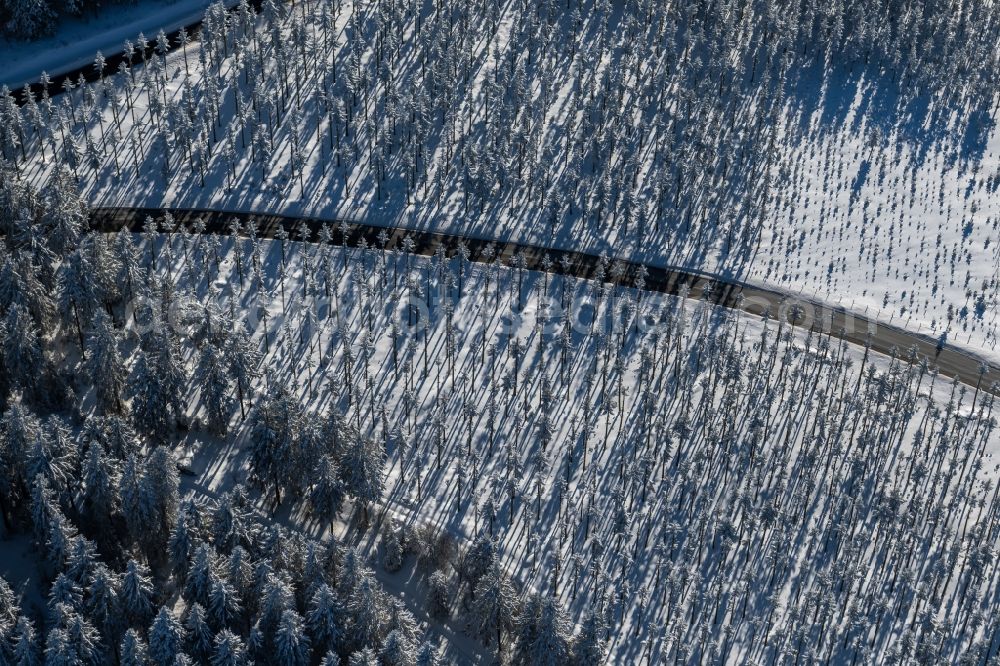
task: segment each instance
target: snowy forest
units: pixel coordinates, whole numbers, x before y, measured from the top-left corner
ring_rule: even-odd
[[[267,0],[210,7],[197,33],[129,40],[117,69],[97,53],[90,76],[0,94],[0,665],[130,665],[683,664],[1000,664],[1000,509],[996,305],[1000,292],[1000,178],[995,131],[1000,10],[990,3],[593,0],[484,2],[447,0]],[[913,346],[884,354],[806,325],[779,302],[756,313],[712,304],[710,295],[647,289],[644,265],[681,267],[788,288],[788,303],[804,290],[947,345],[978,352],[975,377],[948,376]],[[0,13],[8,31],[70,11],[35,0],[5,1]],[[158,212],[115,226],[93,224],[96,212],[141,207]],[[438,231],[469,239],[419,249],[409,231]],[[588,251],[587,278],[545,251]],[[535,271],[508,240],[544,254]],[[383,228],[374,239],[354,233],[348,220]],[[226,224],[209,224],[197,211],[225,212]],[[276,211],[290,216],[265,227],[254,219]]]
[[[100,81],[65,80],[53,91],[43,82],[0,103],[3,154],[24,176],[41,185],[58,162],[68,165],[94,205],[194,206],[365,220],[483,236],[501,235],[547,246],[584,244],[592,251],[734,275],[801,291],[996,355],[1000,223],[998,141],[995,125],[1000,13],[992,2],[667,2],[663,0],[508,2],[405,0],[272,2],[210,8],[196,36],[142,35],[125,43],[125,58],[112,68],[99,53],[88,72]]]

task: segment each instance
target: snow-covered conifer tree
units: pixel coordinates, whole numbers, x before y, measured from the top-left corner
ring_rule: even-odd
[[[414,662],[415,666],[438,666],[441,662],[439,655],[439,650],[435,645],[428,641],[424,641],[417,650]]]
[[[101,637],[97,629],[80,613],[71,611],[62,615],[61,624],[66,630],[75,652],[84,664],[95,665],[103,663],[105,655],[101,642]]]
[[[158,666],[173,666],[177,657],[182,651],[183,647],[182,642],[183,637],[182,627],[165,605],[161,607],[149,630],[149,639],[148,654],[150,659]]]
[[[64,565],[69,551],[70,541],[74,533],[72,525],[66,518],[58,507],[53,504],[48,507],[47,532],[44,543],[44,551],[46,555],[46,562],[52,571],[60,571]],[[39,477],[34,481],[37,485],[45,482]]]
[[[97,309],[95,313],[93,330],[88,343],[86,353],[87,370],[93,384],[98,407],[103,412],[122,412],[121,396],[125,388],[128,372],[119,348],[119,338],[110,319],[103,310]]]
[[[63,572],[56,576],[50,589],[47,601],[49,621],[53,623],[64,622],[69,613],[77,612],[82,609],[83,601],[83,592],[72,577]]]
[[[5,632],[13,625],[20,612],[19,600],[7,580],[2,576],[0,576],[0,626]]]
[[[246,646],[243,640],[229,629],[224,629],[216,635],[214,642],[214,650],[211,659],[211,666],[244,666],[248,663]]]
[[[176,335],[170,325],[162,325],[154,328],[151,336],[144,340],[154,361],[156,370],[162,377],[162,385],[166,393],[169,407],[176,416],[182,415],[184,410],[183,395],[188,374],[188,370],[180,350]],[[166,307],[170,308],[170,303],[166,302]]]
[[[134,559],[130,559],[121,578],[120,592],[122,605],[126,615],[133,626],[147,626],[153,614],[153,607],[152,603],[154,588],[148,568]]]
[[[56,15],[48,1],[44,0],[9,0],[4,3],[7,20],[4,27],[8,35],[21,39],[34,39],[53,31],[56,20]]]
[[[140,541],[146,545],[151,561],[162,559],[165,555],[168,541],[177,519],[177,509],[179,502],[179,476],[175,457],[171,449],[161,446],[154,449],[146,459],[144,472],[140,485],[140,498],[141,514],[147,523],[140,533]]]
[[[332,649],[339,645],[344,632],[343,624],[345,620],[341,607],[333,591],[327,583],[321,583],[316,589],[309,602],[309,606],[306,616],[307,625],[312,641],[312,645],[319,650]]]
[[[288,487],[295,488],[299,487],[299,466],[297,440],[302,414],[296,399],[285,386],[276,385],[272,391],[256,405],[252,414],[249,446],[251,478],[262,488],[273,489],[275,506],[280,505],[282,489]]]
[[[528,598],[519,621],[520,624],[514,659],[517,664],[538,664],[555,665],[569,663],[572,656],[572,626],[565,611],[554,597],[535,593]]]
[[[45,646],[45,666],[77,666],[82,663],[81,657],[76,652],[72,642],[66,630],[59,626],[51,628],[46,637]],[[138,666],[143,662],[132,662]],[[121,663],[126,664],[123,658]]]
[[[154,356],[137,349],[137,357],[133,374],[129,381],[128,386],[134,422],[137,429],[158,440],[165,440],[175,429],[175,408],[177,404],[177,395],[173,392],[181,390],[162,371]]]
[[[64,572],[75,584],[85,588],[91,579],[93,570],[97,563],[97,549],[95,543],[82,536],[78,535],[71,539],[69,552],[67,558],[66,568]]]
[[[11,635],[11,649],[12,663],[16,666],[41,666],[41,651],[37,633],[33,623],[29,618],[20,615]]]
[[[134,629],[129,629],[125,634],[119,647],[119,663],[123,666],[147,666],[147,648],[145,643],[139,633]]]
[[[92,415],[87,416],[84,423],[83,439],[88,442],[95,441],[100,442],[106,454],[118,461],[126,459],[131,455],[139,453],[139,444],[136,434],[126,419],[119,415],[113,414],[103,417]]]
[[[384,569],[392,574],[402,568],[404,553],[401,530],[395,526],[390,524],[384,531],[382,546],[382,564]]]
[[[275,634],[275,644],[277,656],[281,663],[290,666],[307,666],[310,653],[310,645],[308,635],[306,634],[302,618],[295,610],[289,609],[283,612]]]
[[[55,514],[59,513],[59,508],[52,491],[44,477],[39,476],[31,488],[31,519],[35,544],[43,548],[49,535],[50,524]],[[23,480],[17,480],[23,484]]]
[[[42,331],[47,331],[52,325],[57,311],[51,288],[47,287],[50,257],[42,257],[43,267],[29,261],[19,260],[18,254],[3,253],[0,257],[0,311],[5,311],[17,303],[26,308]],[[42,241],[32,239],[25,241],[39,247]],[[45,255],[44,251],[39,249],[38,254]]]
[[[226,435],[232,410],[236,402],[233,396],[233,382],[229,374],[230,370],[222,351],[209,341],[201,349],[201,359],[195,376],[208,417],[209,429],[220,435]]]
[[[119,593],[119,579],[104,563],[96,563],[87,592],[86,607],[90,617],[97,625],[105,640],[116,642],[124,621]]]
[[[3,466],[0,472],[0,507],[3,511],[4,520],[9,521],[12,510],[23,506],[22,502],[30,492],[34,498],[44,491],[51,498],[51,491],[46,484],[44,488],[35,487],[29,490],[27,474],[27,465],[28,455],[35,441],[43,435],[42,425],[34,414],[27,408],[15,401],[0,418],[0,462]],[[40,544],[44,543],[45,523],[35,523],[37,537]],[[37,507],[37,502],[33,502],[33,510],[46,507]]]
[[[593,666],[605,663],[607,652],[606,637],[606,630],[604,626],[602,614],[597,612],[589,611],[585,617],[580,632],[573,644],[574,658],[574,663],[583,666]]]
[[[119,273],[118,260],[117,256],[112,250],[109,239],[103,234],[90,233],[83,236],[80,243],[80,250],[88,256],[90,266],[94,269],[93,279],[99,299],[105,306],[109,306],[118,300],[122,292],[121,286],[118,282]]]
[[[146,516],[143,512],[147,506],[144,502],[142,488],[142,477],[140,473],[140,464],[136,454],[130,454],[126,459],[121,473],[119,490],[122,512],[132,540],[139,541],[143,536],[152,517]]]
[[[217,501],[211,512],[211,522],[212,540],[217,551],[222,554],[227,554],[242,544],[247,546],[252,539],[252,527],[247,511],[247,499],[242,485],[237,485],[233,489],[222,494]]]
[[[268,638],[273,638],[273,632],[277,629],[284,611],[294,608],[294,594],[289,582],[272,572],[268,572],[261,586],[262,591],[259,597],[259,605],[258,624],[264,635]]]
[[[452,612],[452,584],[446,572],[437,569],[428,579],[427,609],[431,617],[442,621],[448,619]]]
[[[370,647],[365,647],[351,654],[348,660],[348,666],[378,666],[380,662],[374,650]]]
[[[73,175],[67,167],[61,165],[54,170],[42,192],[45,213],[41,223],[50,231],[47,238],[51,250],[57,255],[63,257],[76,248],[87,223],[86,208]]]
[[[497,542],[486,533],[480,533],[475,539],[463,558],[463,574],[474,590],[478,582],[497,558]]]
[[[245,417],[247,407],[253,407],[254,382],[260,375],[260,364],[262,356],[258,347],[250,338],[242,326],[237,325],[228,337],[227,343],[225,347],[225,356],[230,368],[231,376],[236,386],[237,395],[241,408],[241,414]]]
[[[188,526],[187,514],[181,510],[178,515],[176,522],[167,543],[168,552],[173,571],[183,578],[187,575],[194,550],[196,537]]]
[[[349,445],[342,461],[343,471],[348,492],[354,497],[362,509],[364,522],[368,521],[368,510],[371,505],[381,500],[384,486],[385,461],[383,449],[372,439],[355,435]]]
[[[113,246],[113,252],[116,259],[116,266],[118,270],[115,280],[119,288],[121,296],[130,310],[132,305],[128,302],[140,295],[143,286],[142,273],[139,263],[139,252],[135,245],[132,234],[123,228],[115,236]]]
[[[220,577],[214,577],[210,585],[209,596],[209,616],[214,626],[220,629],[233,626],[236,621],[241,617],[242,611],[236,590],[228,581]]]
[[[69,441],[67,427],[60,417],[52,415],[30,445],[24,464],[25,478],[43,478],[58,495],[60,506],[69,512],[74,505],[74,495],[77,485],[76,480],[71,480],[78,467],[76,458],[77,452],[76,444]]]
[[[2,349],[0,353],[9,383],[12,387],[28,391],[38,386],[43,367],[43,357],[37,329],[28,310],[20,305],[14,303],[7,312],[6,318],[0,324]]]
[[[207,623],[205,611],[196,601],[188,607],[184,623],[185,635],[185,647],[195,660],[206,661],[212,653],[213,647],[213,634]]]
[[[416,654],[416,648],[409,639],[398,630],[394,629],[387,634],[379,654],[381,661],[384,666],[409,666],[415,662]]]
[[[328,524],[335,521],[344,501],[345,492],[338,465],[330,455],[323,453],[315,463],[313,485],[312,489],[309,494],[309,500],[313,515],[323,522]]]
[[[377,584],[372,573],[366,571],[358,580],[351,593],[348,603],[348,607],[353,621],[351,627],[350,644],[359,648],[366,645],[378,644],[382,637],[387,624],[386,609],[386,603],[383,597],[384,593]]]
[[[503,645],[503,634],[515,628],[518,610],[517,605],[517,596],[500,563],[494,560],[482,576],[476,588],[476,595],[470,610],[472,626],[479,636],[488,644],[495,635],[498,648]]]
[[[201,543],[195,551],[190,568],[185,579],[184,594],[185,599],[192,603],[199,603],[203,608],[207,607],[211,581],[214,576],[212,569],[215,565],[211,547],[205,543]]]

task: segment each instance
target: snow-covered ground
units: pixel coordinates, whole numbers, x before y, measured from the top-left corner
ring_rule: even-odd
[[[261,394],[291,393],[294,405],[385,456],[385,487],[374,507],[383,521],[436,526],[468,544],[488,533],[520,591],[554,595],[575,624],[599,613],[612,640],[610,662],[776,663],[781,659],[838,663],[979,661],[994,653],[1000,633],[1000,567],[992,551],[999,535],[994,395],[928,374],[919,359],[878,357],[828,338],[710,305],[496,265],[295,243],[223,239],[217,265],[209,237],[184,233],[152,239],[158,259],[153,299],[167,298],[191,368],[204,350],[183,321],[248,320],[265,355]],[[690,55],[659,48],[661,22],[628,13],[650,3],[596,3],[595,11],[564,16],[555,3],[365,3],[300,3],[287,16],[260,18],[256,30],[238,18],[207,41],[98,86],[54,99],[25,121],[26,177],[44,185],[59,151],[93,204],[211,207],[340,218],[548,245],[700,269],[806,293],[971,348],[995,360],[1000,232],[997,153],[1000,140],[988,106],[916,109],[921,103],[894,90],[896,71],[831,62],[825,73],[763,73],[782,93],[769,115],[762,91],[733,99],[723,71],[695,82],[674,75]],[[235,412],[225,441],[194,431],[185,437],[202,493],[216,493],[251,475],[252,433]],[[327,529],[300,495],[301,478],[277,479],[285,494],[277,517],[317,535]],[[717,88],[719,105],[691,109],[688,85]],[[186,386],[189,416],[206,417],[204,385]],[[274,478],[266,477],[257,508],[270,512]],[[404,588],[420,597],[427,583],[417,571]],[[452,628],[460,632],[469,610],[457,600]]]
[[[0,84],[17,91],[26,84],[37,83],[42,71],[53,75],[93,63],[96,52],[107,54],[121,51],[125,40],[135,41],[140,32],[153,40],[160,29],[169,32],[200,19],[212,0],[173,0],[166,2],[140,0],[133,3],[112,3],[94,16],[62,17],[54,34],[41,39],[25,41],[0,36],[0,62],[4,62],[0,74]]]
[[[41,613],[46,605],[42,587],[41,572],[39,571],[37,554],[33,550],[31,538],[26,535],[11,535],[0,525],[0,575],[8,582],[19,597],[24,608],[33,613]]]
[[[924,128],[929,136],[880,135],[883,109],[873,108],[880,82],[863,79],[851,83],[832,76],[817,94],[822,97],[841,96],[839,101],[823,101],[787,129],[780,150],[779,210],[765,227],[761,250],[746,273],[749,280],[802,291],[935,337],[948,330],[948,342],[975,350],[994,360],[1000,358],[997,335],[1000,262],[1000,134],[989,116],[974,117],[972,132],[981,130],[983,146],[953,145]],[[831,123],[827,106],[840,104],[843,117]],[[790,105],[789,115],[798,110]]]
[[[159,105],[177,102],[195,122],[188,130],[171,121],[169,181],[164,176],[159,129],[165,123],[149,110],[149,95],[135,94],[134,112],[119,111],[117,122],[102,96],[97,98],[106,127],[122,125],[116,159],[97,156],[94,170],[84,142],[79,142],[81,176],[87,196],[95,205],[208,206],[368,221],[604,252],[660,265],[683,265],[800,292],[948,341],[996,360],[1000,198],[997,194],[1000,139],[990,110],[919,108],[932,101],[908,98],[894,88],[894,73],[873,68],[848,71],[834,61],[825,73],[798,71],[762,142],[751,95],[733,119],[708,118],[708,131],[718,123],[733,127],[725,145],[743,145],[748,186],[714,187],[720,172],[685,186],[678,210],[659,222],[655,211],[659,178],[673,173],[657,160],[669,131],[647,120],[649,106],[661,105],[663,118],[674,118],[679,83],[667,77],[661,88],[653,85],[663,64],[652,56],[627,79],[617,104],[625,111],[618,119],[640,134],[627,134],[618,166],[636,172],[635,189],[607,193],[611,203],[602,204],[601,166],[573,142],[587,141],[588,122],[606,122],[606,110],[584,112],[588,104],[608,103],[593,86],[605,85],[618,54],[601,61],[566,51],[555,36],[573,29],[570,21],[555,21],[552,52],[538,63],[494,81],[512,60],[512,43],[523,44],[527,29],[518,23],[522,8],[515,3],[483,16],[494,30],[469,46],[468,83],[449,84],[448,72],[414,68],[411,51],[429,56],[459,27],[449,12],[423,16],[419,36],[412,11],[392,15],[394,34],[409,47],[388,53],[376,77],[376,7],[345,3],[323,29],[323,12],[334,12],[328,4],[303,4],[281,21],[285,31],[305,25],[300,73],[289,88],[268,36],[258,35],[268,77],[260,85],[285,94],[302,112],[293,113],[282,102],[236,120],[235,109],[251,102],[246,72],[260,67],[233,58],[231,48],[210,68],[212,87],[201,72],[195,49],[168,57],[165,77],[151,85]],[[600,18],[581,18],[580,31],[596,51],[620,54],[623,41],[603,41]],[[418,107],[429,125],[428,156],[412,141],[409,118]],[[504,163],[485,162],[490,141],[503,139]],[[209,98],[222,91],[218,126],[199,124],[213,115]],[[101,153],[103,129],[90,114],[87,132]],[[523,110],[489,97],[501,93],[523,95]],[[265,148],[253,140],[253,115],[264,120]],[[36,155],[27,173],[42,183],[47,167]],[[586,181],[574,188],[572,158]],[[536,154],[522,159],[522,141],[531,141]],[[421,97],[439,88],[453,86],[454,94]],[[379,78],[391,75],[394,92],[387,94]],[[331,94],[335,111],[329,114],[320,92]],[[502,132],[500,122],[519,130]]]
[[[260,391],[292,390],[308,414],[342,413],[343,422],[386,447],[386,516],[408,525],[434,523],[467,543],[493,526],[502,560],[523,591],[553,592],[579,623],[589,609],[603,612],[610,629],[612,663],[694,658],[699,654],[746,663],[809,647],[816,658],[880,660],[917,648],[953,660],[991,639],[991,625],[971,619],[997,606],[998,566],[991,560],[973,571],[965,564],[996,536],[991,511],[972,512],[976,505],[996,507],[994,460],[1000,444],[990,420],[995,398],[924,374],[919,365],[872,355],[821,336],[809,338],[758,318],[678,298],[607,289],[597,283],[520,271],[496,264],[467,264],[368,250],[344,250],[286,241],[283,268],[281,242],[261,241],[256,260],[248,239],[239,240],[239,265],[230,238],[224,238],[217,269],[205,237],[173,235],[156,241],[161,276],[169,273],[176,331],[193,331],[206,314],[237,313],[266,353]],[[197,486],[216,494],[248,476],[249,433],[236,412],[227,445],[192,433],[181,445],[192,452]],[[292,493],[278,515],[319,535],[327,530]],[[411,572],[408,584],[419,597],[425,579]],[[468,616],[460,605],[452,625],[460,629]],[[418,311],[430,329],[410,328]],[[198,386],[193,383],[188,401],[199,405]],[[182,334],[193,366],[198,353]],[[260,508],[270,510],[270,491],[263,492]],[[590,327],[594,303],[602,314]]]

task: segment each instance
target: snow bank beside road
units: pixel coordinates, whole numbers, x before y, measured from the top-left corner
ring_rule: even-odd
[[[145,1],[130,5],[111,4],[96,17],[68,18],[61,23],[54,35],[36,41],[26,42],[0,38],[0,58],[5,64],[0,83],[14,90],[37,81],[43,71],[53,75],[92,63],[96,52],[108,53],[120,51],[125,40],[136,38],[140,32],[152,39],[160,29],[168,31],[199,21],[211,0],[180,0],[167,4]]]

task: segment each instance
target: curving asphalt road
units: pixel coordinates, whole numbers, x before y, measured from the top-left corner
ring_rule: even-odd
[[[44,91],[51,97],[63,92],[63,83],[68,79],[75,85],[81,76],[86,82],[93,82],[102,77],[98,70],[90,63],[85,65],[54,73],[48,73],[50,83],[46,87],[39,81],[27,85],[36,100],[40,100]],[[166,33],[169,45],[168,53],[181,48],[180,37],[181,30],[186,31],[190,41],[196,40],[200,35],[203,20],[199,19],[191,23]],[[105,76],[111,76],[117,73],[120,63],[127,60],[123,50],[112,53],[104,53],[105,61]],[[145,35],[150,41],[145,47],[145,57],[150,58],[155,54],[156,42],[156,34]],[[263,0],[248,0],[248,4],[256,10],[260,12]],[[19,106],[27,102],[22,93],[23,89],[18,90],[15,99]],[[130,66],[142,60],[138,45],[136,45],[136,51],[133,63],[129,63]],[[228,7],[229,11],[234,11],[236,7]],[[38,72],[40,78],[42,72]]]
[[[869,344],[873,350],[884,354],[901,353],[913,349],[919,357],[924,357],[944,375],[957,378],[968,385],[1000,393],[992,384],[1000,380],[1000,367],[945,342],[887,324],[804,297],[682,268],[648,266],[632,262],[617,261],[624,270],[619,274],[605,276],[606,281],[633,287],[644,269],[644,289],[673,295],[687,289],[687,296],[758,314],[765,312],[859,345]],[[589,278],[593,277],[602,258],[591,254],[551,249],[531,245],[348,222],[350,242],[357,244],[363,237],[369,246],[380,245],[377,234],[385,228],[389,233],[388,249],[394,247],[407,235],[414,241],[416,254],[431,255],[441,243],[453,254],[459,242],[465,242],[472,260],[481,260],[482,250],[491,244],[507,262],[518,253],[524,257],[526,268]],[[259,236],[270,237],[280,225],[290,232],[303,222],[315,232],[325,221],[268,214],[235,213],[198,209],[169,209],[177,223],[189,224],[199,217],[204,220],[210,233],[229,233],[225,223],[235,217],[242,221],[252,218],[258,221]],[[115,230],[126,227],[139,232],[146,216],[161,217],[166,210],[139,208],[97,208],[92,211],[92,220],[96,228]],[[52,76],[48,91],[50,95],[59,94],[64,79],[82,76],[90,82],[100,77],[91,64]],[[126,55],[121,52],[106,55],[106,71],[113,73]],[[192,39],[197,38],[202,21],[198,20],[184,27]],[[171,51],[179,48],[179,29],[168,34]],[[42,86],[36,83],[29,88],[36,97],[42,94]],[[263,0],[249,0],[250,5],[259,10]],[[551,259],[551,266],[542,265],[546,255]],[[152,43],[147,46],[149,56],[156,45]]]
[[[869,344],[872,350],[887,355],[913,352],[947,377],[956,377],[965,384],[1000,394],[1000,367],[989,364],[974,354],[938,340],[803,297],[681,268],[661,267],[616,260],[619,270],[605,269],[604,281],[632,288],[641,285],[645,290],[676,295],[684,293],[689,297],[755,314],[769,313],[793,323],[859,345]],[[592,279],[605,259],[593,254],[544,248],[539,246],[345,221],[328,221],[271,214],[171,208],[96,208],[91,211],[91,226],[98,231],[112,232],[125,228],[140,233],[148,216],[160,221],[168,211],[177,225],[191,225],[199,218],[206,224],[206,233],[229,234],[228,222],[235,218],[242,223],[255,219],[258,237],[273,238],[280,227],[296,238],[296,229],[304,223],[315,235],[324,224],[335,224],[334,243],[342,242],[341,226],[346,224],[348,246],[358,246],[363,239],[368,246],[383,247],[379,234],[387,233],[386,250],[400,246],[406,236],[412,241],[414,254],[431,256],[443,245],[449,257],[456,253],[460,243],[465,243],[472,261],[486,261],[485,251],[489,246],[506,264],[520,254],[527,269]]]

